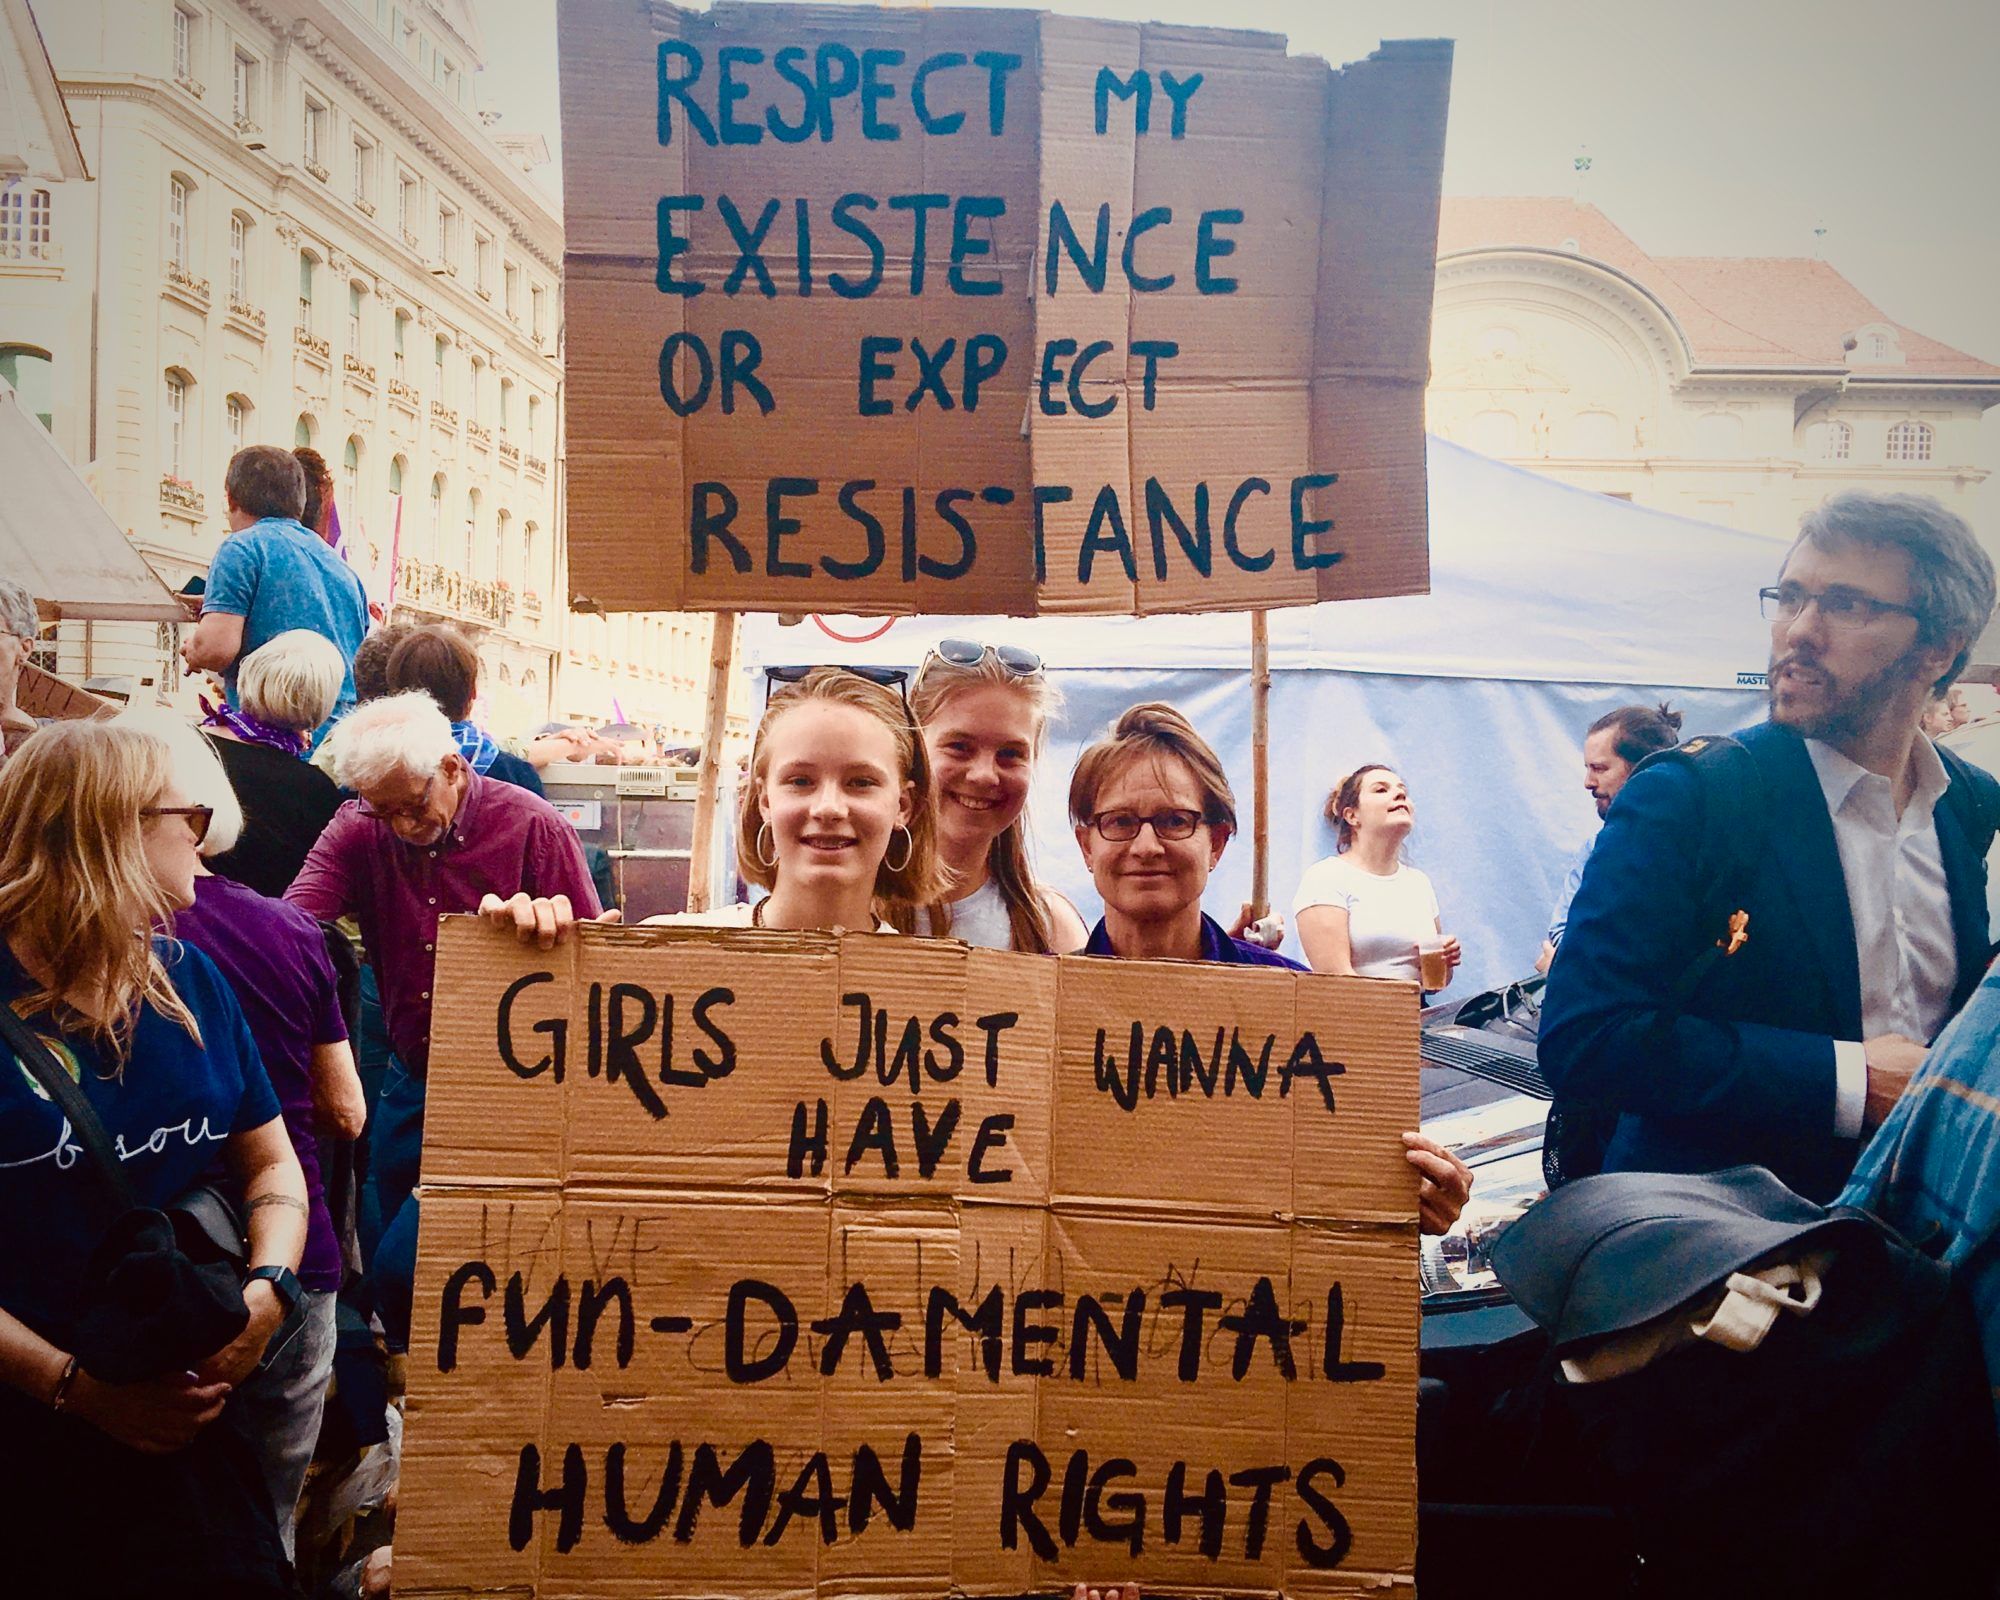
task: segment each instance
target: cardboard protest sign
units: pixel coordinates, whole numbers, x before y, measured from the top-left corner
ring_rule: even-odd
[[[565,159],[568,521],[572,597],[609,609],[816,610],[847,613],[1140,613],[1249,608],[1424,591],[1428,585],[1423,415],[1450,45],[1397,43],[1338,71],[1267,33],[1087,21],[1029,11],[723,3],[699,13],[654,0],[560,0],[559,23]]]
[[[1007,1595],[1131,1577],[1168,1592],[1351,1596],[1410,1579],[1415,1549],[1414,1425],[1418,1307],[1414,1182],[1396,1136],[1416,1118],[1417,997],[1413,987],[1262,969],[1018,956],[892,937],[596,929],[546,955],[463,918],[441,940],[396,1578],[402,1596],[500,1591],[538,1598]]]

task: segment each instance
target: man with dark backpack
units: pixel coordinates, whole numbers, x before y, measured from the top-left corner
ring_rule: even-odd
[[[1842,493],[1807,515],[1775,585],[1760,592],[1771,629],[1770,720],[1727,739],[1695,739],[1643,762],[1611,807],[1578,891],[1544,997],[1539,1061],[1557,1096],[1547,1162],[1556,1181],[1598,1170],[1714,1171],[1745,1163],[1766,1166],[1799,1193],[1824,1202],[1838,1193],[1855,1163],[1862,1135],[1885,1118],[1933,1038],[1977,985],[1990,957],[1984,858],[2000,816],[2000,785],[1918,732],[1927,699],[1958,676],[1995,603],[1994,568],[1962,519],[1921,496]]]

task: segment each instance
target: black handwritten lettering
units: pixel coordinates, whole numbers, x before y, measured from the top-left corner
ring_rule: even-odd
[[[496,1290],[495,1274],[486,1262],[476,1260],[463,1263],[448,1277],[441,1291],[437,1364],[440,1373],[453,1372],[457,1362],[458,1333],[461,1326],[475,1326],[486,1322],[485,1307],[462,1305],[462,1298],[467,1284],[478,1281],[484,1295],[490,1297]]]
[[[526,1290],[523,1275],[517,1271],[510,1278],[505,1292],[503,1321],[509,1353],[515,1361],[525,1360],[545,1327],[550,1333],[550,1369],[559,1371],[564,1364],[569,1325],[570,1287],[566,1277],[558,1276],[540,1310],[529,1318],[526,1309]]]
[[[529,1032],[545,1035],[550,1046],[533,1065],[524,1065],[515,1048],[512,1025],[515,1004],[526,989],[555,980],[552,972],[542,971],[527,974],[511,983],[503,993],[497,1009],[497,1049],[502,1062],[519,1077],[529,1079],[551,1070],[554,1083],[560,1084],[564,1081],[567,1020],[560,1017],[540,1019],[530,1025]]]
[[[581,1447],[573,1442],[564,1449],[560,1483],[544,1490],[540,1477],[541,1458],[539,1448],[533,1443],[522,1446],[509,1516],[509,1546],[516,1552],[526,1549],[534,1535],[534,1513],[545,1509],[559,1512],[556,1550],[566,1554],[580,1540],[587,1482]]]
[[[775,1286],[755,1279],[741,1279],[732,1284],[725,1316],[725,1372],[730,1382],[740,1384],[756,1383],[783,1371],[797,1342],[798,1316],[791,1299]],[[754,1299],[762,1303],[776,1320],[777,1342],[771,1350],[755,1357],[747,1356],[746,1326],[748,1304]]]

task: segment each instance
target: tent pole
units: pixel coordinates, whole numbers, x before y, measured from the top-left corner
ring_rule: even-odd
[[[727,709],[728,689],[738,620],[733,612],[713,613],[711,655],[705,705],[703,739],[690,846],[690,872],[685,909],[691,912],[707,911],[710,903],[710,864]]]
[[[1251,896],[1254,918],[1260,919],[1269,914],[1268,815],[1269,811],[1268,702],[1270,683],[1267,612],[1258,610],[1251,612],[1251,644],[1253,777],[1253,876]]]

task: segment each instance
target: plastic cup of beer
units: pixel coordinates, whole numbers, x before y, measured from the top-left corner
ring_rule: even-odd
[[[1442,990],[1450,983],[1451,969],[1446,953],[1449,945],[1448,937],[1440,935],[1418,941],[1421,988],[1430,991]]]

